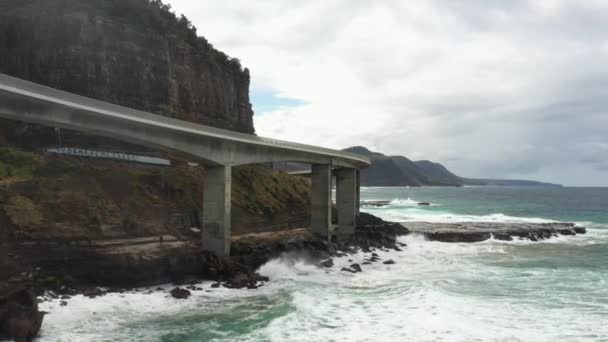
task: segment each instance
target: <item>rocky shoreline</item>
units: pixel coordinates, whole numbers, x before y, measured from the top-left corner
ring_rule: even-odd
[[[110,292],[126,292],[138,287],[147,287],[170,283],[176,285],[169,294],[178,299],[188,298],[191,290],[198,290],[195,284],[203,280],[215,281],[211,287],[224,287],[238,289],[255,289],[270,279],[257,274],[257,270],[266,262],[285,253],[296,252],[306,252],[321,267],[334,267],[332,258],[360,251],[371,254],[360,264],[353,264],[341,270],[345,272],[357,273],[363,271],[362,266],[377,262],[392,264],[393,260],[380,260],[374,250],[402,250],[405,246],[397,241],[398,236],[414,233],[424,235],[427,240],[446,242],[475,242],[490,239],[510,240],[520,238],[535,241],[561,235],[573,235],[586,233],[585,228],[569,223],[443,223],[411,222],[402,224],[387,222],[363,212],[359,217],[355,234],[348,239],[329,243],[310,233],[309,229],[298,229],[233,236],[231,258],[220,258],[199,249],[198,239],[189,241],[170,240],[132,245],[109,245],[99,244],[91,246],[75,245],[45,247],[37,246],[4,246],[8,258],[18,271],[4,274],[9,281],[0,288],[0,338],[12,338],[18,341],[29,341],[38,334],[44,314],[38,310],[37,298],[43,294],[48,298],[65,300],[78,293],[92,298]],[[158,291],[168,291],[159,287]]]
[[[257,273],[258,268],[269,260],[290,252],[306,252],[321,264],[332,257],[361,250],[368,251],[378,248],[400,250],[397,236],[407,234],[407,229],[399,224],[387,222],[368,214],[361,214],[355,235],[346,240],[329,243],[314,235],[307,229],[298,229],[233,236],[231,256],[227,258],[219,258],[212,254],[200,250],[198,237],[191,240],[165,239],[148,243],[126,244],[107,244],[59,243],[37,244],[12,242],[1,245],[0,252],[6,256],[0,268],[0,276],[8,280],[0,285],[0,339],[11,338],[17,341],[29,341],[38,334],[44,314],[38,310],[37,297],[64,300],[65,305],[70,297],[79,294],[93,298],[111,292],[127,292],[139,287],[148,287],[171,283],[177,286],[170,292],[173,297],[182,299],[189,297],[189,289],[196,290],[195,284],[203,280],[216,281],[211,287],[243,288],[254,289],[269,280]]]

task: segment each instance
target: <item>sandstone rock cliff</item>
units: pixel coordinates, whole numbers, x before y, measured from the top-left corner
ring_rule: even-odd
[[[92,98],[180,119],[247,133],[254,133],[252,108],[249,99],[250,71],[241,67],[240,62],[213,48],[206,39],[197,36],[196,30],[185,17],[177,18],[161,1],[135,0],[2,0],[0,4],[0,73],[6,74]],[[22,135],[33,128],[19,128]],[[42,134],[49,131],[36,128]]]

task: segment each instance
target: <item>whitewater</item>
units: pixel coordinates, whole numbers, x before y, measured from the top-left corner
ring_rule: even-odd
[[[60,306],[60,300],[45,301],[40,308],[49,312],[44,321],[41,341],[502,341],[608,341],[608,189],[442,188],[363,188],[362,200],[390,200],[386,207],[363,206],[363,210],[386,219],[405,223],[415,221],[448,222],[523,222],[574,221],[589,228],[587,234],[535,242],[520,240],[506,242],[491,240],[479,243],[447,243],[426,241],[419,235],[400,236],[400,242],[407,244],[403,251],[377,251],[382,261],[393,260],[394,264],[377,263],[363,266],[363,273],[340,272],[342,267],[361,262],[370,254],[360,253],[334,259],[335,265],[332,269],[318,268],[304,255],[286,255],[262,266],[259,272],[272,280],[257,290],[235,290],[211,287],[211,282],[203,282],[188,300],[176,300],[165,291],[140,290],[122,294],[115,293],[92,299],[78,295],[68,300],[68,306]],[[420,201],[431,202],[430,206],[419,206]]]

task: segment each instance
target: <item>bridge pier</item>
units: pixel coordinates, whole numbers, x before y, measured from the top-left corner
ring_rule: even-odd
[[[311,219],[310,228],[313,233],[321,236],[329,241],[331,238],[331,206],[332,184],[332,169],[331,165],[315,164],[312,167],[311,179],[312,183],[311,196]]]
[[[204,185],[203,200],[203,205],[202,246],[203,250],[212,252],[219,256],[230,256],[231,224],[231,166],[213,166],[211,167],[205,167],[206,177]]]
[[[361,188],[360,175],[361,173],[359,169],[356,169],[356,214],[358,216],[360,212],[360,204],[361,200],[360,195],[360,186]]]
[[[337,218],[338,226],[335,234],[339,239],[352,235],[355,231],[356,219],[358,204],[357,200],[358,196],[357,170],[352,168],[342,168],[337,170],[336,171],[336,200]]]

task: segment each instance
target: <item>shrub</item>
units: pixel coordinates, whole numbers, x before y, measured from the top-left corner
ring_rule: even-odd
[[[42,157],[34,153],[22,151],[11,147],[0,147],[0,179],[14,177],[31,178],[34,171],[42,165]]]
[[[35,203],[33,203],[29,198],[19,195],[17,195],[12,197],[8,204],[6,204],[4,208],[7,215],[13,224],[19,227],[29,227],[39,225],[42,221],[42,215]]]
[[[92,217],[91,212],[91,206],[89,198],[85,193],[72,191],[62,191],[57,195],[56,208],[56,213],[58,221],[71,222],[76,222],[81,223],[89,221]]]

